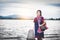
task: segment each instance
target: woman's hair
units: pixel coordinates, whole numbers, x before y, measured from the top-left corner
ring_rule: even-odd
[[[42,16],[42,14],[41,10],[38,10],[37,9],[37,14],[38,12],[39,11],[40,12],[40,16]]]

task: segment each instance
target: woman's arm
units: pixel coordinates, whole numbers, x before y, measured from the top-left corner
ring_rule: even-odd
[[[46,24],[46,22],[42,22],[44,23],[38,26],[45,26]]]
[[[45,20],[42,25],[41,23],[42,26],[46,25],[46,24]]]
[[[44,19],[44,17],[42,17],[42,25],[41,23],[42,26],[46,25],[46,23]]]
[[[46,23],[44,19],[44,17],[42,17],[42,24],[39,26],[43,26],[47,24]]]

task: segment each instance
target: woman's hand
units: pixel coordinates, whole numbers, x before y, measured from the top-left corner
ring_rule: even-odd
[[[39,25],[40,28],[42,25]]]
[[[47,23],[45,21],[43,24],[39,25],[39,27],[43,26]]]

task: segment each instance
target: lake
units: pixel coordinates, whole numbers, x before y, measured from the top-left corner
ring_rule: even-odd
[[[28,32],[29,30],[33,30],[34,31],[34,23],[33,20],[0,20],[0,34],[2,37],[21,37],[21,40],[27,40],[25,38],[27,38],[28,35]],[[60,20],[45,20],[47,24],[48,29],[44,33],[45,34],[45,39],[42,40],[60,40]],[[11,40],[15,40],[15,39],[11,39]],[[5,39],[8,40],[8,39]],[[16,39],[16,40],[18,40]],[[10,39],[9,39],[10,40]]]

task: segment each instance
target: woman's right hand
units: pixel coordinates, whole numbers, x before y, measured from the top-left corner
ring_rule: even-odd
[[[40,28],[42,25],[39,25]]]

